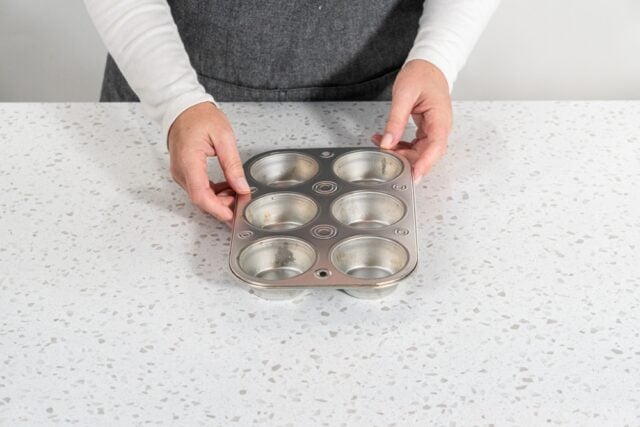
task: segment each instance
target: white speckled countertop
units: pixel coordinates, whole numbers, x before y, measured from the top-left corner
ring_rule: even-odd
[[[229,230],[195,208],[168,175],[165,146],[157,129],[134,104],[0,104],[0,426],[71,424],[98,426],[158,424],[171,425],[367,426],[468,425],[639,425],[640,411],[640,102],[456,102],[456,125],[448,154],[417,190],[421,258],[418,269],[387,299],[362,301],[337,291],[313,291],[292,302],[265,301],[251,294],[228,271]],[[274,148],[367,145],[369,134],[383,126],[387,103],[331,104],[226,104],[225,108],[235,125],[243,158]]]

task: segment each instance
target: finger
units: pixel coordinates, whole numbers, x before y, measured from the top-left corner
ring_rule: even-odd
[[[414,182],[419,182],[423,177],[446,152],[448,132],[445,128],[440,128],[438,129],[433,129],[426,139],[419,140],[420,147],[418,147],[418,151],[420,154],[414,165]]]
[[[217,197],[211,187],[206,171],[206,155],[203,153],[188,153],[181,163],[185,188],[189,196],[193,203],[204,211],[209,213],[222,221],[230,221],[233,216],[231,209],[221,200]]]
[[[214,183],[210,180],[210,186],[213,190],[216,195],[217,199],[224,205],[230,208],[232,212],[235,212],[236,193],[229,185],[226,181],[223,181],[218,183]]]
[[[415,146],[416,139],[415,138],[412,142],[403,141],[399,141],[396,145],[392,150],[396,153],[408,159],[412,166],[418,158],[420,153],[417,153]],[[380,134],[376,134],[372,137],[372,141],[377,145],[380,146],[380,140],[382,136]]]
[[[420,154],[415,147],[408,148],[404,147],[402,147],[394,149],[394,152],[404,157],[410,162],[413,167],[420,157]]]
[[[235,201],[235,197],[234,196],[222,195],[218,195],[217,198],[220,203],[225,206],[229,208],[233,205]]]
[[[236,196],[218,196],[218,198],[224,206],[226,206],[232,213],[235,212]],[[229,228],[233,228],[233,217],[229,220],[223,221]]]
[[[212,215],[219,220],[225,222],[233,220],[233,212],[230,207],[233,202],[234,198],[230,196],[217,197],[210,189],[201,189],[197,190],[190,190],[189,193],[191,199],[194,204],[204,211]]]
[[[218,199],[218,200],[222,201],[222,197],[230,197],[234,200],[236,196],[236,192],[225,182],[218,184],[214,184],[213,182],[209,185],[213,191]],[[219,184],[224,184],[222,186]]]
[[[218,183],[214,183],[211,181],[209,181],[210,185],[210,187],[214,192],[216,195],[220,195],[224,194],[229,195],[233,195],[234,191],[233,190],[230,186],[228,182],[224,181],[222,181]]]
[[[424,113],[420,113],[422,114],[412,114],[412,118],[416,128],[415,133],[415,139],[421,139],[426,137],[426,133],[424,130],[425,126],[424,125]]]
[[[395,150],[397,151],[405,149],[409,149],[413,150],[417,149],[415,144],[419,140],[415,139],[410,142],[405,141],[401,141],[396,145]]]
[[[402,94],[395,94],[392,98],[391,108],[386,125],[384,134],[381,140],[380,146],[384,149],[390,149],[398,143],[403,134],[415,102],[415,99],[409,95],[407,95],[400,93]]]
[[[237,149],[235,137],[231,131],[227,131],[220,134],[213,138],[214,146],[220,164],[227,181],[233,190],[240,194],[247,194],[251,191],[245,177],[241,159]]]
[[[416,139],[415,138],[412,142],[402,141],[402,140],[398,142],[394,148],[394,150],[398,149],[399,148],[412,148],[414,143],[415,143]],[[371,138],[371,139],[375,144],[379,146],[382,138],[382,134],[374,134]]]

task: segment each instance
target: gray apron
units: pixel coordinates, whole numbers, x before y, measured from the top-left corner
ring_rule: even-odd
[[[394,79],[406,58],[415,38],[424,0],[301,0],[293,1],[271,0],[254,1],[240,0],[168,0],[171,10],[187,52],[201,84],[219,101],[292,101],[359,100],[389,100]],[[138,101],[110,55],[107,60],[100,101]]]

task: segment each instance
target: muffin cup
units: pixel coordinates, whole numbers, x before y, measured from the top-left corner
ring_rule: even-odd
[[[358,191],[343,195],[334,202],[331,207],[331,211],[335,219],[343,224],[354,228],[369,229],[373,229],[385,227],[396,223],[403,217],[406,211],[406,207],[402,201],[396,197],[383,192],[369,191]]]
[[[291,193],[273,193],[257,198],[248,204],[244,212],[245,220],[253,226],[260,229],[274,231],[280,231],[298,228],[312,221],[318,213],[318,205],[310,198],[301,194]]]
[[[256,181],[265,185],[277,188],[282,188],[291,187],[306,182],[318,173],[319,165],[317,161],[311,157],[300,153],[290,152],[282,152],[264,156],[253,164],[249,170],[250,176]]]
[[[397,156],[381,151],[376,151],[369,150],[365,151],[356,151],[343,155],[336,159],[333,165],[333,170],[336,175],[343,180],[355,184],[376,185],[386,183],[395,179],[403,173],[404,169],[403,163]]]
[[[309,244],[299,239],[278,236],[264,239],[251,244],[242,250],[238,258],[239,267],[250,277],[267,281],[281,281],[301,275],[314,264],[316,257],[316,252]]]

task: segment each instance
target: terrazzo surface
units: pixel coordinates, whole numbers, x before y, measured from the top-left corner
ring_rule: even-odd
[[[192,206],[168,173],[166,150],[159,131],[136,104],[0,104],[0,425],[182,425],[259,426],[584,425],[640,425],[640,102],[461,102],[454,105],[456,122],[448,153],[416,190],[420,252],[419,268],[389,297],[373,301],[359,300],[337,291],[311,291],[292,302],[265,301],[250,293],[228,270],[229,230]],[[368,136],[382,127],[389,106],[384,103],[228,104],[223,106],[234,124],[243,158],[274,148],[369,145]]]

